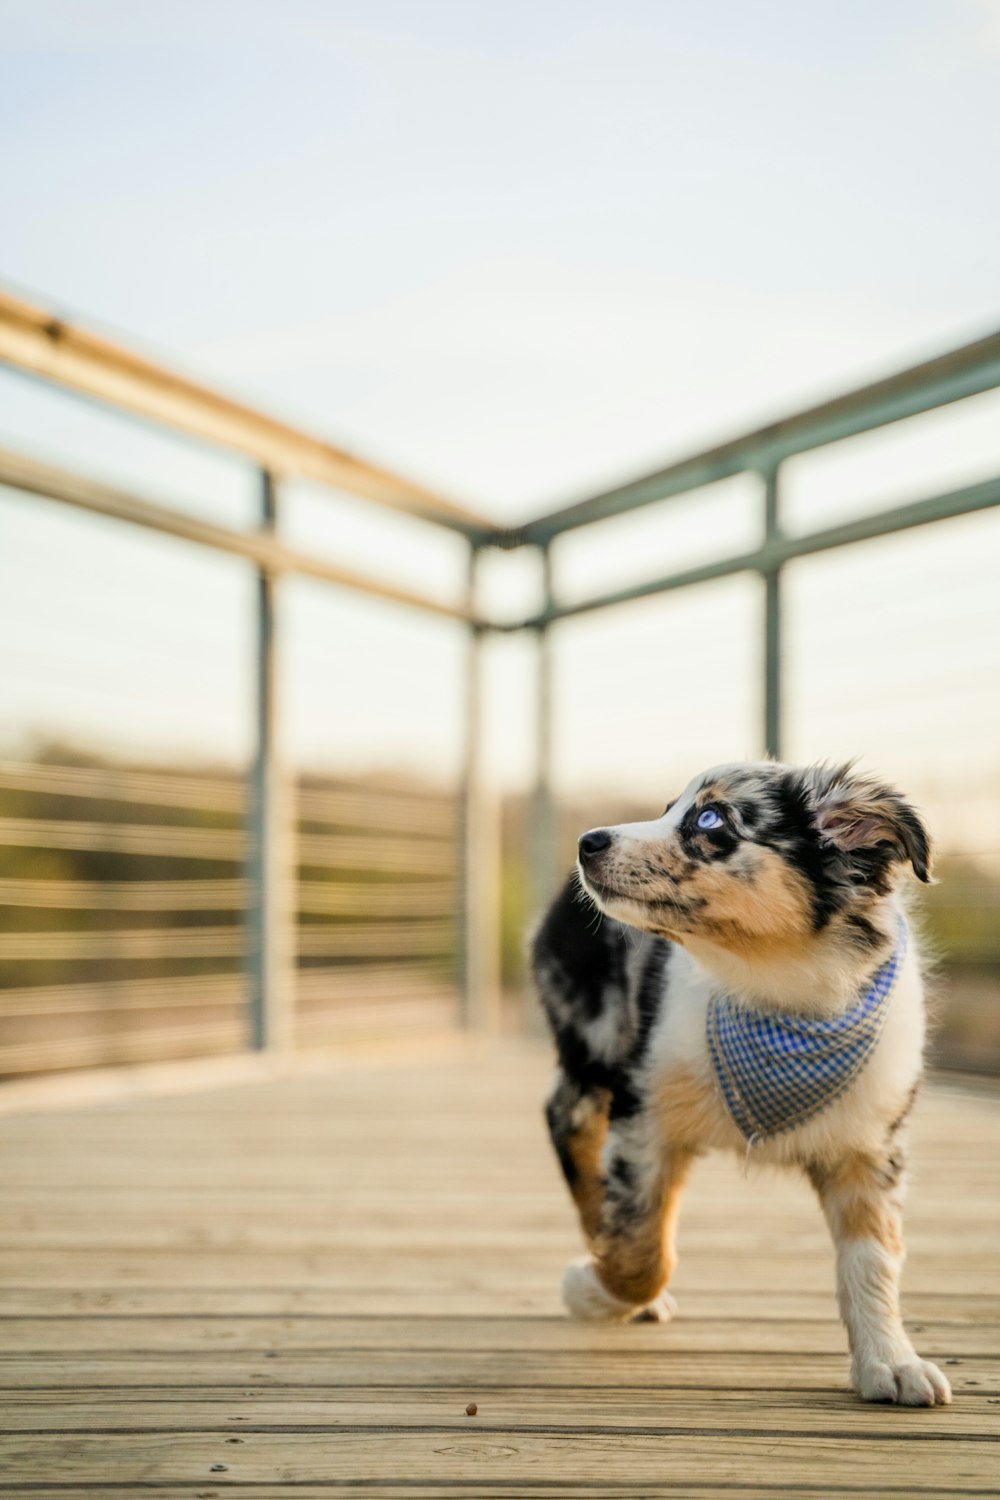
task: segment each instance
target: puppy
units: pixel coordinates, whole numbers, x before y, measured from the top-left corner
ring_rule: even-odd
[[[904,868],[929,881],[930,843],[919,815],[897,792],[846,767],[793,767],[769,762],[720,766],[695,778],[659,818],[591,831],[579,838],[579,868],[544,918],[532,948],[534,978],[558,1048],[559,1069],[546,1114],[553,1143],[578,1210],[591,1254],[567,1268],[563,1291],[571,1315],[603,1320],[666,1319],[675,1309],[666,1287],[675,1265],[675,1229],[682,1190],[694,1159],[712,1148],[804,1172],[818,1195],[836,1247],[838,1299],[851,1346],[853,1387],[864,1400],[926,1406],[950,1401],[950,1384],[935,1365],[918,1357],[903,1327],[899,1305],[906,1122],[920,1083],[924,1034],[923,994],[917,946],[896,887]]]

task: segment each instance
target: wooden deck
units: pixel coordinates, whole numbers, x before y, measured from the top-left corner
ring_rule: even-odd
[[[792,1180],[749,1177],[722,1160],[701,1165],[682,1225],[678,1320],[666,1327],[596,1328],[573,1325],[560,1315],[557,1291],[563,1262],[580,1248],[572,1213],[544,1141],[539,1108],[550,1064],[542,1050],[519,1049],[404,1066],[380,1063],[192,1092],[1,1117],[0,1493],[42,1500],[149,1496],[316,1500],[323,1496],[535,1496],[996,1495],[1000,1487],[1000,1115],[997,1098],[940,1087],[927,1093],[919,1113],[904,1302],[920,1350],[944,1364],[956,1388],[953,1407],[923,1412],[863,1407],[847,1392],[845,1340],[834,1311],[831,1250],[808,1189]]]

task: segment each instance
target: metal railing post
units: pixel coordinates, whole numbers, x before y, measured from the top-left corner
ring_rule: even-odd
[[[764,748],[766,754],[780,760],[782,750],[782,718],[781,641],[782,612],[780,563],[763,572],[765,592],[764,627]],[[772,463],[763,471],[764,489],[764,524],[765,546],[781,536],[779,513],[778,463]]]
[[[536,647],[536,755],[532,829],[533,903],[537,914],[555,893],[558,836],[552,792],[553,715],[553,680],[551,626],[543,623],[535,632]],[[549,547],[543,545],[540,549],[543,570],[544,614],[553,604],[551,557]]]
[[[529,898],[529,929],[537,922],[554,895],[559,876],[558,861],[558,822],[552,788],[553,722],[554,718],[553,671],[551,625],[542,624],[534,630],[536,679],[535,774],[531,800],[531,826],[528,843],[530,863]],[[529,983],[524,1002],[525,1028],[530,1032],[541,1032],[546,1028]],[[543,615],[553,604],[551,555],[547,544],[540,549],[543,572]]]
[[[461,1023],[465,1028],[485,1035],[499,1030],[500,977],[499,960],[500,849],[497,800],[489,795],[484,778],[482,724],[485,629],[475,621],[477,575],[480,550],[474,544],[470,550],[466,607],[473,622],[469,625],[464,709],[465,715],[464,756],[461,799],[462,953]]]
[[[273,1051],[287,1047],[291,1041],[295,962],[295,917],[292,806],[277,741],[276,575],[262,566],[256,580],[255,721],[255,751],[250,783],[248,869],[250,896],[248,916],[251,1044],[255,1049]],[[261,531],[273,536],[277,526],[277,493],[273,474],[261,470]]]

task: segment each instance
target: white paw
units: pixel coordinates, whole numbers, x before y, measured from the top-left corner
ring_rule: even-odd
[[[598,1277],[593,1259],[585,1257],[569,1264],[564,1274],[562,1290],[564,1304],[572,1317],[589,1321],[618,1322],[667,1322],[677,1311],[675,1300],[665,1290],[645,1308],[622,1301],[606,1289]]]
[[[562,1290],[564,1304],[571,1317],[589,1321],[627,1321],[637,1309],[615,1297],[603,1285],[598,1278],[593,1258],[585,1257],[569,1263],[564,1274]]]
[[[893,1403],[908,1406],[931,1406],[951,1403],[951,1389],[947,1379],[934,1363],[914,1357],[895,1364],[871,1359],[855,1366],[853,1373],[853,1382],[858,1393],[864,1401]]]

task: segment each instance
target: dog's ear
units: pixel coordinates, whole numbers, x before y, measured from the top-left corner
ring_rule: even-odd
[[[909,862],[918,878],[925,883],[931,880],[931,850],[929,836],[921,818],[914,808],[895,790],[871,778],[856,775],[850,764],[835,768],[818,767],[813,771],[814,813],[817,829],[824,840],[845,854],[888,848],[896,859]]]

